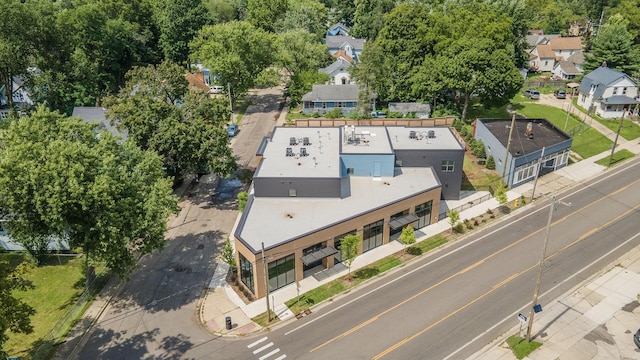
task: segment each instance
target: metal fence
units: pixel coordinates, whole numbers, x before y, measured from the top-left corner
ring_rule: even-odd
[[[490,193],[483,196],[479,198],[452,209],[447,210],[449,211],[455,211],[460,212],[482,203],[493,198],[493,193],[490,189]],[[438,219],[439,221],[443,220],[448,217],[445,211],[444,213],[440,213]]]

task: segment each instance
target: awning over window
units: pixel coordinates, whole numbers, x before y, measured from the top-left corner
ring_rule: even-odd
[[[414,222],[420,219],[416,215],[412,214],[409,214],[407,215],[402,217],[394,220],[390,222],[390,227],[394,230],[396,230]]]
[[[338,252],[335,248],[331,247],[326,247],[305,255],[301,258],[304,264],[304,265],[308,265],[325,258],[332,255],[336,254]]]

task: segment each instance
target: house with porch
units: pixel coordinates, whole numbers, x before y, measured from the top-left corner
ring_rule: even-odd
[[[322,85],[316,84],[312,86],[312,91],[303,95],[302,99],[303,105],[302,113],[309,114],[317,113],[322,115],[336,108],[341,110],[343,115],[347,115],[354,111],[357,107],[359,102],[359,96],[360,90],[358,86],[353,84],[339,85],[334,84]]]
[[[640,104],[637,83],[630,77],[626,74],[607,67],[606,64],[585,75],[578,89],[578,105],[588,110],[589,113],[594,113],[603,118],[608,119],[622,117],[625,111],[630,112],[634,115],[638,115],[638,110],[637,105]]]
[[[437,222],[441,199],[459,199],[465,146],[448,127],[361,126],[347,125],[339,127],[278,127],[262,141],[257,154],[260,159],[249,194],[249,198],[233,235],[238,267],[238,277],[244,287],[258,298],[288,286],[295,286],[296,281],[335,266],[343,267],[341,241],[346,235],[357,234],[361,240],[357,253],[363,253],[398,239],[403,228],[407,226],[421,228]]]

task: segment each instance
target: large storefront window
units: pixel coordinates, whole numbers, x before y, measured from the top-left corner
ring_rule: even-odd
[[[430,225],[432,204],[432,201],[428,201],[428,202],[415,206],[415,215],[419,218],[415,227],[420,228]]]
[[[363,253],[370,250],[381,245],[383,240],[383,233],[384,223],[383,219],[378,221],[364,226],[363,231]]]
[[[343,255],[341,244],[341,243],[344,238],[345,237],[349,235],[356,234],[356,230],[352,230],[352,231],[346,233],[338,236],[334,238],[334,248],[339,251],[334,256],[334,264],[342,263]]]
[[[295,260],[294,253],[290,255],[285,257],[274,261],[268,264],[269,291],[273,291],[285,286],[295,281]]]
[[[253,267],[251,263],[241,254],[239,254],[240,262],[240,275],[242,283],[250,289],[255,294],[254,285],[254,278]]]

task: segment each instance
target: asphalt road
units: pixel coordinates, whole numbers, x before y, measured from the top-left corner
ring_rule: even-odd
[[[518,324],[517,313],[524,313],[528,318],[549,211],[549,200],[540,200],[500,222],[417,261],[385,274],[379,278],[317,309],[311,315],[241,341],[220,340],[215,347],[220,358],[270,360],[269,350],[279,348],[278,355],[285,354],[289,359],[464,359],[497,337]],[[549,242],[538,303],[543,306],[580,283],[630,249],[640,244],[638,223],[640,203],[640,162],[635,160],[577,188],[559,195],[558,200],[572,203],[572,207],[557,204],[550,229]],[[185,353],[186,358],[207,359],[207,354],[196,348]]]
[[[167,236],[170,240],[164,250],[144,257],[129,281],[121,284],[118,292],[92,330],[79,354],[79,359],[181,359],[190,350],[203,349],[207,360],[217,338],[201,326],[198,319],[199,306],[217,263],[216,259],[238,215],[235,196],[219,197],[218,180],[213,176],[205,176],[187,195],[186,199],[179,204],[182,208],[180,216],[171,221]],[[256,150],[260,142],[272,129],[282,101],[282,89],[274,88],[259,91],[250,97],[253,101],[240,123],[240,132],[231,142],[238,163],[245,168],[254,159]]]

